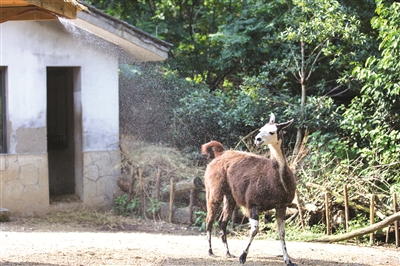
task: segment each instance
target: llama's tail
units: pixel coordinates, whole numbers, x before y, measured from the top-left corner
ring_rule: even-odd
[[[225,150],[223,146],[220,142],[216,141],[211,141],[207,143],[202,145],[201,149],[201,153],[207,157],[209,160],[211,157],[213,151],[214,154],[214,158],[218,157],[218,156],[222,155]]]

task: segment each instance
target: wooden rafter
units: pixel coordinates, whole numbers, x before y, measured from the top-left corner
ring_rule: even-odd
[[[57,18],[54,13],[47,11],[44,9],[39,8],[35,6],[20,6],[18,7],[2,7],[0,10],[0,23],[11,20],[52,20],[57,19]]]
[[[75,19],[77,11],[82,11],[80,10],[88,11],[87,7],[82,4],[77,0],[0,0],[0,23],[10,20],[42,20],[57,19],[57,17],[64,17],[72,19]]]

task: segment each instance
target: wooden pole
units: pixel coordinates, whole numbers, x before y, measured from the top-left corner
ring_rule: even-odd
[[[385,244],[388,244],[389,240],[390,226],[389,224],[387,231],[386,230],[386,235]]]
[[[374,223],[375,204],[375,194],[372,194],[370,200],[370,225],[373,225]],[[374,242],[374,232],[371,232],[370,235],[370,244],[371,246]]]
[[[170,180],[170,196],[169,213],[169,223],[172,223],[173,215],[173,211],[174,195],[174,180],[172,177]]]
[[[204,189],[204,185],[199,177],[194,177],[194,178],[178,181],[180,182],[175,181],[175,185],[174,189],[175,196],[178,197],[181,195],[188,195],[191,189],[195,189],[195,190],[199,191]],[[169,190],[163,191],[161,191],[161,193],[160,197],[163,198],[168,198],[169,196]]]
[[[195,194],[196,194],[194,189],[191,189],[190,191],[190,195],[189,212],[189,220],[190,224],[193,224],[193,218],[192,220],[193,214],[193,209],[195,198]]]
[[[135,180],[134,169],[132,166],[131,171],[131,178],[129,186],[128,197],[128,202],[127,200],[126,204],[129,204],[132,199],[132,198],[134,191],[134,182]]]
[[[329,194],[327,191],[325,194],[325,201],[326,217],[326,223],[327,231],[327,235],[330,235],[331,233],[331,223],[330,218],[329,201]]]
[[[156,198],[159,202],[160,201],[160,197],[161,193],[160,195],[161,185],[161,170],[159,167],[157,172],[156,187]]]
[[[394,223],[395,237],[395,241],[396,247],[397,249],[400,245],[399,234],[399,220],[396,220]],[[397,208],[397,196],[395,192],[393,196],[394,213],[397,213],[398,209]]]
[[[335,197],[336,197],[335,204],[342,204],[344,201],[343,197],[340,193],[333,191],[329,191],[329,189],[319,185],[311,183],[307,183],[306,186],[318,189],[322,191],[328,192],[331,194]],[[363,212],[365,213],[369,213],[369,208],[367,207],[362,206],[364,205],[359,204],[349,201],[349,207],[350,207]],[[377,209],[375,215],[382,219],[382,220],[386,218],[386,215],[381,212],[378,210]]]
[[[142,214],[145,219],[147,220],[146,209],[145,196],[144,192],[143,179],[143,172],[141,167],[138,167],[137,172],[138,172],[139,186],[138,192],[140,197],[141,203]]]
[[[348,195],[347,186],[345,183],[344,188],[344,196],[345,212],[345,220],[346,232],[350,231],[349,230],[349,212]]]
[[[299,213],[299,217],[303,232],[304,230],[305,232],[305,224],[303,219],[302,204],[301,200],[299,196],[298,190],[296,190],[295,193],[296,200],[297,204],[297,206]]]
[[[142,172],[142,168],[140,167],[137,168],[138,178],[138,193],[140,197],[141,201],[142,199],[143,191],[143,187]]]

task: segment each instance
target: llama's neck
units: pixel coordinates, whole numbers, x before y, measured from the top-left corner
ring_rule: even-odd
[[[283,140],[281,139],[275,144],[270,144],[268,145],[270,150],[270,158],[276,160],[278,164],[279,178],[281,183],[285,190],[286,191],[288,191],[286,184],[283,178],[284,168],[285,168],[287,164],[285,155],[283,149]]]
[[[268,145],[270,150],[270,157],[271,159],[275,159],[278,163],[279,164],[279,168],[284,168],[286,165],[286,159],[283,148],[283,141],[281,138],[277,143],[271,144]]]

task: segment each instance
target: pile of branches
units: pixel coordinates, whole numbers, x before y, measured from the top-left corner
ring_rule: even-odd
[[[326,215],[326,205],[328,202],[329,218],[332,228],[332,233],[338,230],[346,228],[345,223],[345,202],[347,198],[349,211],[348,216],[349,222],[353,219],[358,222],[364,224],[358,224],[364,228],[353,233],[360,235],[380,229],[396,220],[398,207],[393,204],[395,195],[394,194],[393,185],[383,178],[385,171],[390,171],[391,165],[380,164],[372,168],[366,168],[362,158],[355,160],[337,160],[323,161],[324,157],[315,156],[314,158],[321,158],[320,161],[311,161],[312,153],[304,144],[299,153],[295,156],[289,157],[292,169],[294,169],[298,178],[297,194],[296,201],[300,216],[297,222],[304,227],[327,223]],[[375,220],[379,223],[373,226],[367,226],[370,222],[371,206],[371,199],[373,199]],[[327,237],[324,241],[339,241],[344,240],[341,238]],[[347,236],[346,237],[354,237],[355,235]]]

